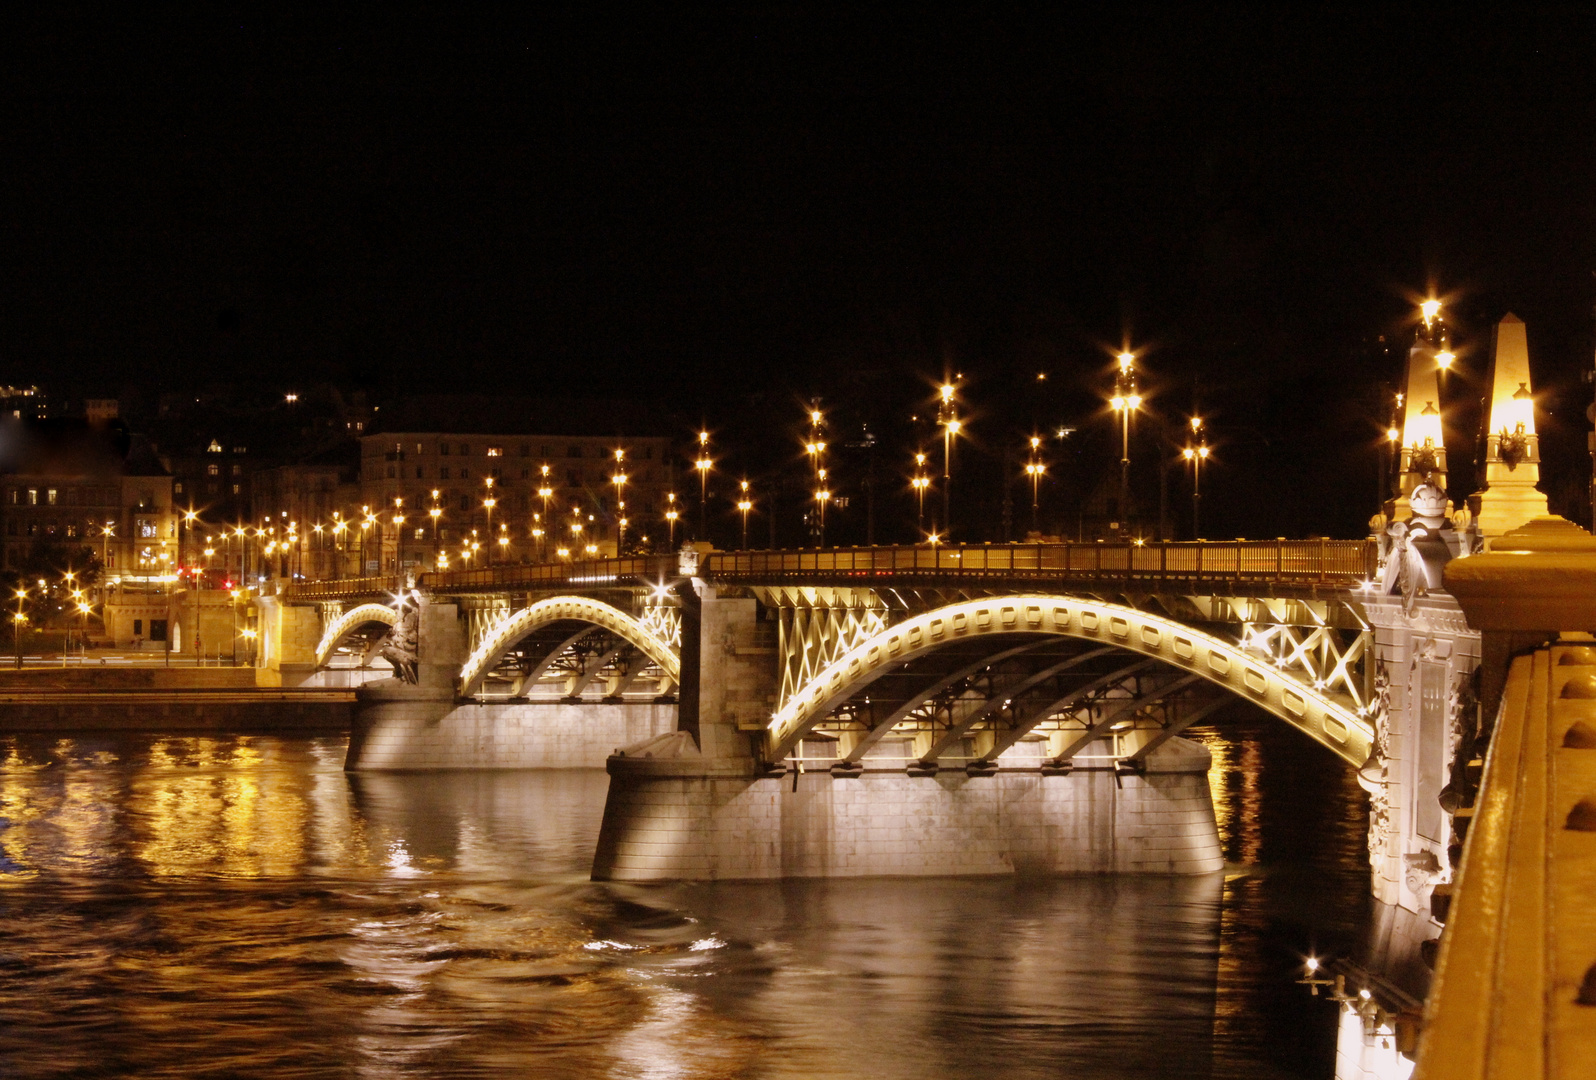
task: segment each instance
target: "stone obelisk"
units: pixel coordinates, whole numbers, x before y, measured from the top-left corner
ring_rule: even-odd
[[[1525,323],[1510,312],[1498,323],[1493,358],[1487,434],[1485,489],[1480,493],[1481,509],[1477,519],[1481,532],[1488,538],[1502,535],[1535,518],[1549,514],[1546,496],[1536,489],[1540,476],[1540,457],[1534,417],[1533,398]]]

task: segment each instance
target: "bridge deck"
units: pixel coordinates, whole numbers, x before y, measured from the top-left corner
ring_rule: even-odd
[[[1196,589],[1217,592],[1254,591],[1262,587],[1281,593],[1352,589],[1377,574],[1377,552],[1373,541],[1316,539],[1297,541],[1245,541],[1148,544],[1069,543],[1046,544],[898,546],[706,553],[695,574],[725,582],[858,584],[926,586],[1018,582],[1053,582],[1087,586]],[[422,574],[418,585],[426,590],[457,593],[572,588],[577,590],[667,582],[682,576],[677,555],[652,555],[565,563],[517,564]],[[328,600],[396,592],[401,582],[391,576],[295,583],[284,591],[293,600]]]

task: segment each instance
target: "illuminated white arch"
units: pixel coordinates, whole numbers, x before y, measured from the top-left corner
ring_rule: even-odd
[[[363,603],[340,615],[327,627],[316,649],[315,662],[318,668],[327,664],[335,651],[343,641],[362,625],[373,622],[383,623],[391,628],[398,622],[398,615],[394,608],[378,603]]]
[[[673,681],[679,682],[679,658],[669,644],[636,619],[609,604],[581,596],[559,596],[541,600],[505,618],[488,632],[463,666],[460,686],[463,697],[475,694],[485,676],[510,650],[529,634],[552,623],[570,621],[588,623],[611,632],[639,649]]]
[[[1105,643],[1157,659],[1177,669],[1197,674],[1292,724],[1357,767],[1366,762],[1375,736],[1370,722],[1289,673],[1267,664],[1233,644],[1168,619],[1123,606],[1054,596],[1018,595],[966,601],[927,612],[878,632],[829,665],[790,697],[769,721],[768,736],[772,759],[784,757],[809,730],[857,691],[908,660],[956,641],[998,634],[1052,634]]]

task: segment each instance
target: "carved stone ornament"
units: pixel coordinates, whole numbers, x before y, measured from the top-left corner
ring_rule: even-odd
[[[418,646],[418,607],[413,604],[402,606],[399,618],[382,645],[379,655],[393,666],[395,677],[405,683],[414,685],[417,681]]]

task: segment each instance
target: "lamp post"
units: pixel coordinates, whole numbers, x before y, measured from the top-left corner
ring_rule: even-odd
[[[831,497],[831,493],[826,487],[822,487],[814,493],[818,508],[819,546],[825,547],[825,508]],[[822,470],[821,483],[825,483],[825,470]]]
[[[553,494],[553,490],[549,482],[550,466],[546,463],[540,466],[541,483],[537,492],[542,504],[540,523],[545,523],[549,523],[549,501]],[[547,550],[542,540],[545,529],[541,526],[534,529],[534,536],[539,539],[539,553],[538,557],[540,561],[547,561]]]
[[[1030,481],[1031,491],[1031,531],[1040,535],[1039,522],[1039,484],[1046,467],[1040,460],[1039,453],[1041,438],[1033,435],[1030,439],[1030,458],[1025,467],[1025,471]]]
[[[403,497],[395,497],[395,508],[392,518],[396,539],[396,574],[403,580],[404,569],[403,550],[404,528],[406,517],[403,511]]]
[[[668,526],[668,550],[674,551],[674,529],[680,515],[676,507],[676,493],[667,493],[667,508],[664,516]]]
[[[753,504],[749,497],[749,482],[745,479],[740,482],[741,497],[737,505],[742,517],[742,541],[741,545],[743,550],[748,550],[748,516]]]
[[[13,616],[13,632],[15,655],[15,667],[20,670],[23,665],[23,659],[20,638],[21,629],[26,620],[24,612],[24,604],[28,594],[26,587],[16,589],[17,610]]]
[[[951,449],[954,437],[961,429],[962,425],[957,416],[956,384],[952,381],[943,383],[939,390],[940,397],[937,422],[943,429],[944,455],[943,468],[943,516],[941,534],[944,538],[952,534],[951,511]]]
[[[491,537],[493,533],[492,515],[497,501],[493,494],[494,478],[490,476],[484,479],[487,493],[482,502],[485,512],[487,535]],[[491,545],[487,557],[487,565],[491,566],[493,562],[493,555]]]
[[[915,457],[915,474],[911,479],[911,486],[915,493],[917,505],[917,538],[923,536],[925,531],[924,522],[924,506],[925,494],[930,482],[929,477],[925,476],[923,471],[926,463],[926,455],[922,452],[916,452]]]
[[[1201,470],[1210,453],[1203,430],[1203,421],[1201,417],[1193,416],[1190,421],[1192,436],[1200,440],[1197,446],[1188,444],[1182,453],[1193,469],[1193,491],[1192,495],[1193,531],[1193,539],[1201,540],[1200,515],[1200,501],[1201,497],[1200,484]]]
[[[439,555],[439,532],[438,525],[442,512],[439,502],[440,493],[439,489],[432,489],[431,494],[431,505],[428,511],[431,522],[433,555],[435,568],[437,568]]]
[[[616,515],[617,523],[616,556],[621,557],[624,553],[624,529],[626,524],[624,494],[624,486],[629,479],[623,469],[625,450],[618,447],[614,452],[616,469],[610,480],[616,488]]]
[[[1142,402],[1137,387],[1133,353],[1126,351],[1118,355],[1119,370],[1117,374],[1114,395],[1111,401],[1112,408],[1120,415],[1122,431],[1122,445],[1119,523],[1122,536],[1127,530],[1130,516],[1129,475],[1129,434],[1132,415]]]
[[[699,448],[699,456],[695,463],[695,468],[699,471],[701,492],[700,505],[700,522],[699,539],[703,540],[707,539],[707,476],[713,464],[712,460],[709,456],[709,432],[701,431],[698,436]]]

